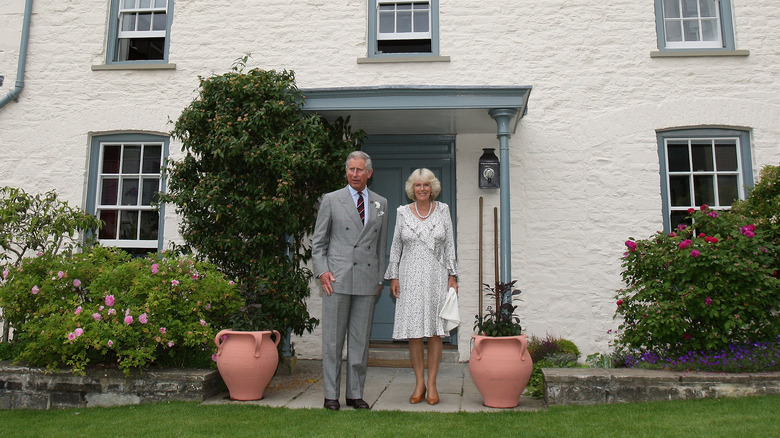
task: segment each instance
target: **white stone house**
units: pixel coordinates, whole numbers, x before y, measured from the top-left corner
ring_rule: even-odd
[[[115,227],[102,236],[103,244],[154,250],[178,239],[176,215],[170,207],[159,216],[147,206],[150,194],[160,186],[159,160],[180,157],[180,145],[167,135],[181,110],[195,97],[199,77],[227,72],[238,58],[250,53],[248,67],[295,71],[298,86],[308,94],[307,109],[330,117],[351,114],[353,127],[368,132],[367,148],[377,169],[374,188],[396,204],[403,202],[402,183],[413,168],[429,167],[439,175],[456,220],[462,323],[453,339],[461,360],[467,360],[480,288],[480,240],[484,283],[494,283],[494,208],[498,213],[500,278],[516,280],[523,291],[518,309],[527,334],[560,336],[573,340],[585,354],[608,350],[615,306],[624,241],[630,236],[643,238],[680,220],[680,212],[704,203],[726,209],[755,179],[761,166],[780,163],[780,3],[737,0],[542,0],[538,1],[354,0],[239,0],[223,3],[187,0],[4,0],[0,8],[0,183],[35,193],[55,189],[63,199],[95,213]],[[478,188],[478,161],[485,148],[495,148],[500,160],[500,189]],[[376,314],[375,340],[385,340],[393,306],[386,288]],[[299,358],[320,357],[320,332],[293,339]],[[314,283],[308,311],[320,317],[319,291]],[[112,162],[134,160],[138,166],[108,170]],[[134,188],[142,195],[127,198],[127,188]],[[120,176],[127,186],[111,186]]]

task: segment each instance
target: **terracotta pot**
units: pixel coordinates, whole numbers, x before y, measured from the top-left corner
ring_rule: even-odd
[[[276,371],[279,359],[277,347],[281,339],[278,331],[242,331],[222,330],[216,336],[214,341],[218,348],[217,357],[217,367],[229,391],[231,400],[258,400],[263,398],[264,391]],[[275,341],[270,338],[273,333]]]
[[[469,365],[470,374],[482,396],[484,405],[489,407],[504,408],[516,407],[519,403],[519,398],[529,382],[533,369],[533,364],[530,354],[527,349],[527,335],[500,337],[491,337],[479,335],[473,335],[474,345],[470,358]]]

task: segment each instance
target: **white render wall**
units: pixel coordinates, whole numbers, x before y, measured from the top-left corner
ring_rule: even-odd
[[[71,204],[85,206],[89,136],[122,131],[168,133],[181,110],[194,98],[199,77],[227,72],[235,60],[250,52],[249,68],[294,70],[299,88],[393,85],[533,85],[527,113],[510,140],[512,219],[512,277],[523,291],[518,308],[527,333],[542,336],[548,333],[572,339],[585,354],[609,349],[607,331],[618,326],[613,319],[615,290],[621,287],[619,263],[626,237],[645,238],[662,227],[656,130],[677,127],[717,126],[750,129],[754,171],[780,161],[780,3],[733,0],[737,49],[750,50],[748,57],[650,58],[656,46],[653,0],[569,0],[440,2],[440,52],[451,62],[359,64],[355,60],[366,56],[366,0],[235,0],[227,8],[202,0],[182,0],[175,2],[170,51],[175,70],[92,71],[104,63],[108,14],[108,0],[35,0],[24,89],[19,100],[0,109],[0,185],[15,185],[33,193],[54,189]],[[462,134],[457,137],[458,252],[461,274],[460,358],[468,360],[470,334],[477,308],[477,209],[479,196],[484,196],[484,282],[493,283],[492,209],[499,205],[498,192],[476,189],[475,165],[484,147],[499,147],[495,135]],[[14,88],[24,0],[6,0],[0,3],[0,75],[6,76],[0,97]],[[320,332],[293,340],[301,358],[320,357]],[[177,219],[170,208],[166,210],[165,241],[177,240]],[[313,317],[321,316],[319,292],[315,286],[308,306]],[[180,144],[171,142],[171,157],[180,157]]]

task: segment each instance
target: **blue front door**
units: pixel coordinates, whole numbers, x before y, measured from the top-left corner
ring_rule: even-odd
[[[457,214],[455,178],[455,136],[445,135],[379,135],[368,137],[364,142],[362,150],[368,153],[372,159],[374,172],[368,188],[387,198],[389,210],[387,252],[388,257],[395,223],[396,208],[410,202],[405,192],[405,183],[411,172],[418,168],[429,168],[441,182],[442,190],[437,199],[449,205],[453,216],[453,223],[457,229]],[[371,341],[391,341],[394,321],[395,299],[390,293],[387,282],[375,307],[371,337]],[[453,344],[457,337],[453,335]]]

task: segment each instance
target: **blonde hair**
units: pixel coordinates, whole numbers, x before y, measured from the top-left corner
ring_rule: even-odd
[[[415,199],[414,190],[414,184],[419,181],[429,183],[431,187],[431,199],[435,199],[441,192],[441,184],[432,171],[426,168],[420,168],[413,171],[407,180],[405,186],[406,193],[409,199],[413,200]]]

